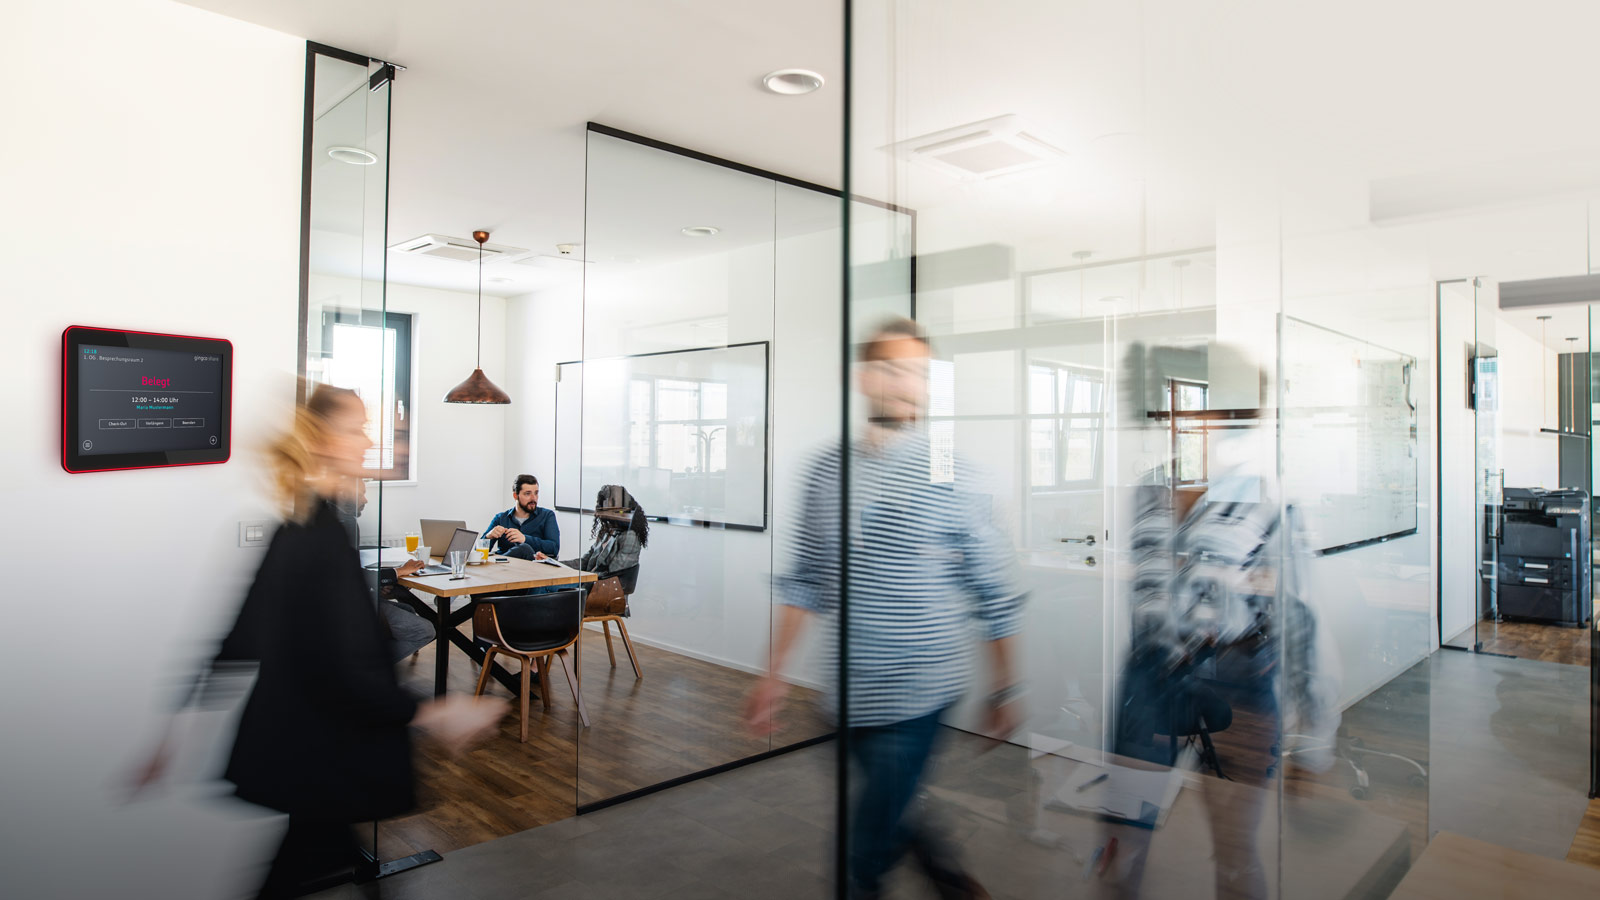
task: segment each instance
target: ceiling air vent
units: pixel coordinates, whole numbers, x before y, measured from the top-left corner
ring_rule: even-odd
[[[1049,165],[1065,157],[1064,152],[1026,129],[1018,116],[1005,115],[951,128],[899,142],[884,148],[900,158],[923,163],[963,180],[990,179],[1014,174]]]
[[[419,237],[397,243],[389,247],[392,252],[410,255],[476,263],[479,258],[479,248],[475,240],[436,234],[425,234]],[[500,245],[485,243],[482,249],[482,257],[485,262],[506,258],[527,252],[526,250]]]

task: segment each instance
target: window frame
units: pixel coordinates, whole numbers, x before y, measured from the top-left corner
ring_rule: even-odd
[[[411,468],[415,435],[415,405],[412,401],[412,367],[415,330],[415,314],[383,310],[327,307],[322,310],[320,357],[325,360],[333,357],[333,330],[336,325],[354,326],[395,330],[395,363],[393,376],[383,388],[393,392],[391,403],[396,403],[394,433],[394,466],[366,469],[366,479],[384,482],[412,481]],[[378,424],[380,441],[382,424]],[[381,397],[379,407],[385,404]]]
[[[1029,492],[1036,494],[1089,490],[1099,486],[1103,480],[1106,372],[1097,368],[1039,360],[1023,359],[1025,391],[1023,399],[1027,462],[1025,468]],[[1035,421],[1054,422],[1055,451],[1052,468],[1052,481],[1047,484],[1035,484],[1033,478],[1032,437]],[[1090,464],[1088,477],[1070,479],[1067,473],[1068,455],[1065,451],[1071,437],[1081,432],[1088,432],[1090,439]],[[1032,378],[1035,369],[1048,369],[1051,376],[1050,400],[1052,413],[1033,413]],[[1099,388],[1097,408],[1088,412],[1075,412],[1070,409],[1071,383],[1081,380]],[[1063,395],[1061,380],[1067,377],[1069,390]]]
[[[631,409],[629,423],[629,464],[632,465],[633,429],[642,424],[646,429],[646,445],[648,457],[645,467],[653,469],[663,468],[659,465],[660,431],[662,425],[683,426],[698,430],[707,427],[720,427],[726,443],[731,432],[724,395],[724,416],[719,419],[706,417],[706,396],[705,385],[714,384],[727,390],[728,382],[682,376],[636,375],[630,377],[630,394],[633,385],[648,384],[648,419],[641,424],[633,419]],[[663,381],[694,385],[696,417],[688,419],[673,419],[663,420],[660,416],[660,392]],[[712,456],[708,450],[706,457],[707,469],[704,475],[727,471],[725,443],[723,467],[719,469],[710,469]]]
[[[1195,419],[1196,424],[1191,432],[1185,430],[1182,413],[1209,410],[1209,383],[1192,379],[1169,377],[1166,381],[1163,399],[1169,418],[1171,460],[1170,483],[1173,487],[1205,485],[1209,483],[1209,427],[1205,419]],[[1199,435],[1201,448],[1198,478],[1183,478],[1180,438],[1187,433]],[[1198,388],[1202,394],[1202,406],[1195,410],[1179,405],[1180,387]]]

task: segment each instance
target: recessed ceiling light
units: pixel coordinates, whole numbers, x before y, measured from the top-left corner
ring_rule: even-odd
[[[327,151],[327,155],[334,160],[354,165],[371,165],[377,163],[377,158],[373,153],[357,147],[343,146],[332,146]]]
[[[714,226],[704,225],[688,226],[681,229],[681,233],[686,236],[695,238],[712,236],[718,234],[720,229]]]
[[[1098,298],[1100,302],[1111,304],[1122,302],[1125,298],[1119,295],[1109,295]]]
[[[501,284],[511,283],[513,279],[506,277],[498,276],[487,279],[490,283]]]
[[[824,85],[824,80],[821,75],[813,71],[802,69],[781,69],[765,75],[762,81],[765,88],[775,93],[786,95],[801,95],[816,91]]]

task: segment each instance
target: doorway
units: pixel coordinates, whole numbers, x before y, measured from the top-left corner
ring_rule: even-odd
[[[1438,623],[1440,647],[1572,665],[1590,665],[1587,627],[1591,622],[1592,551],[1590,353],[1589,307],[1501,309],[1499,284],[1482,277],[1438,283],[1438,339],[1440,518]]]

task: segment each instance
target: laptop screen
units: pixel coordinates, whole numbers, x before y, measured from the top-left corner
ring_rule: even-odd
[[[478,536],[476,532],[470,529],[462,528],[456,528],[445,553],[456,551],[468,551],[472,550]]]

